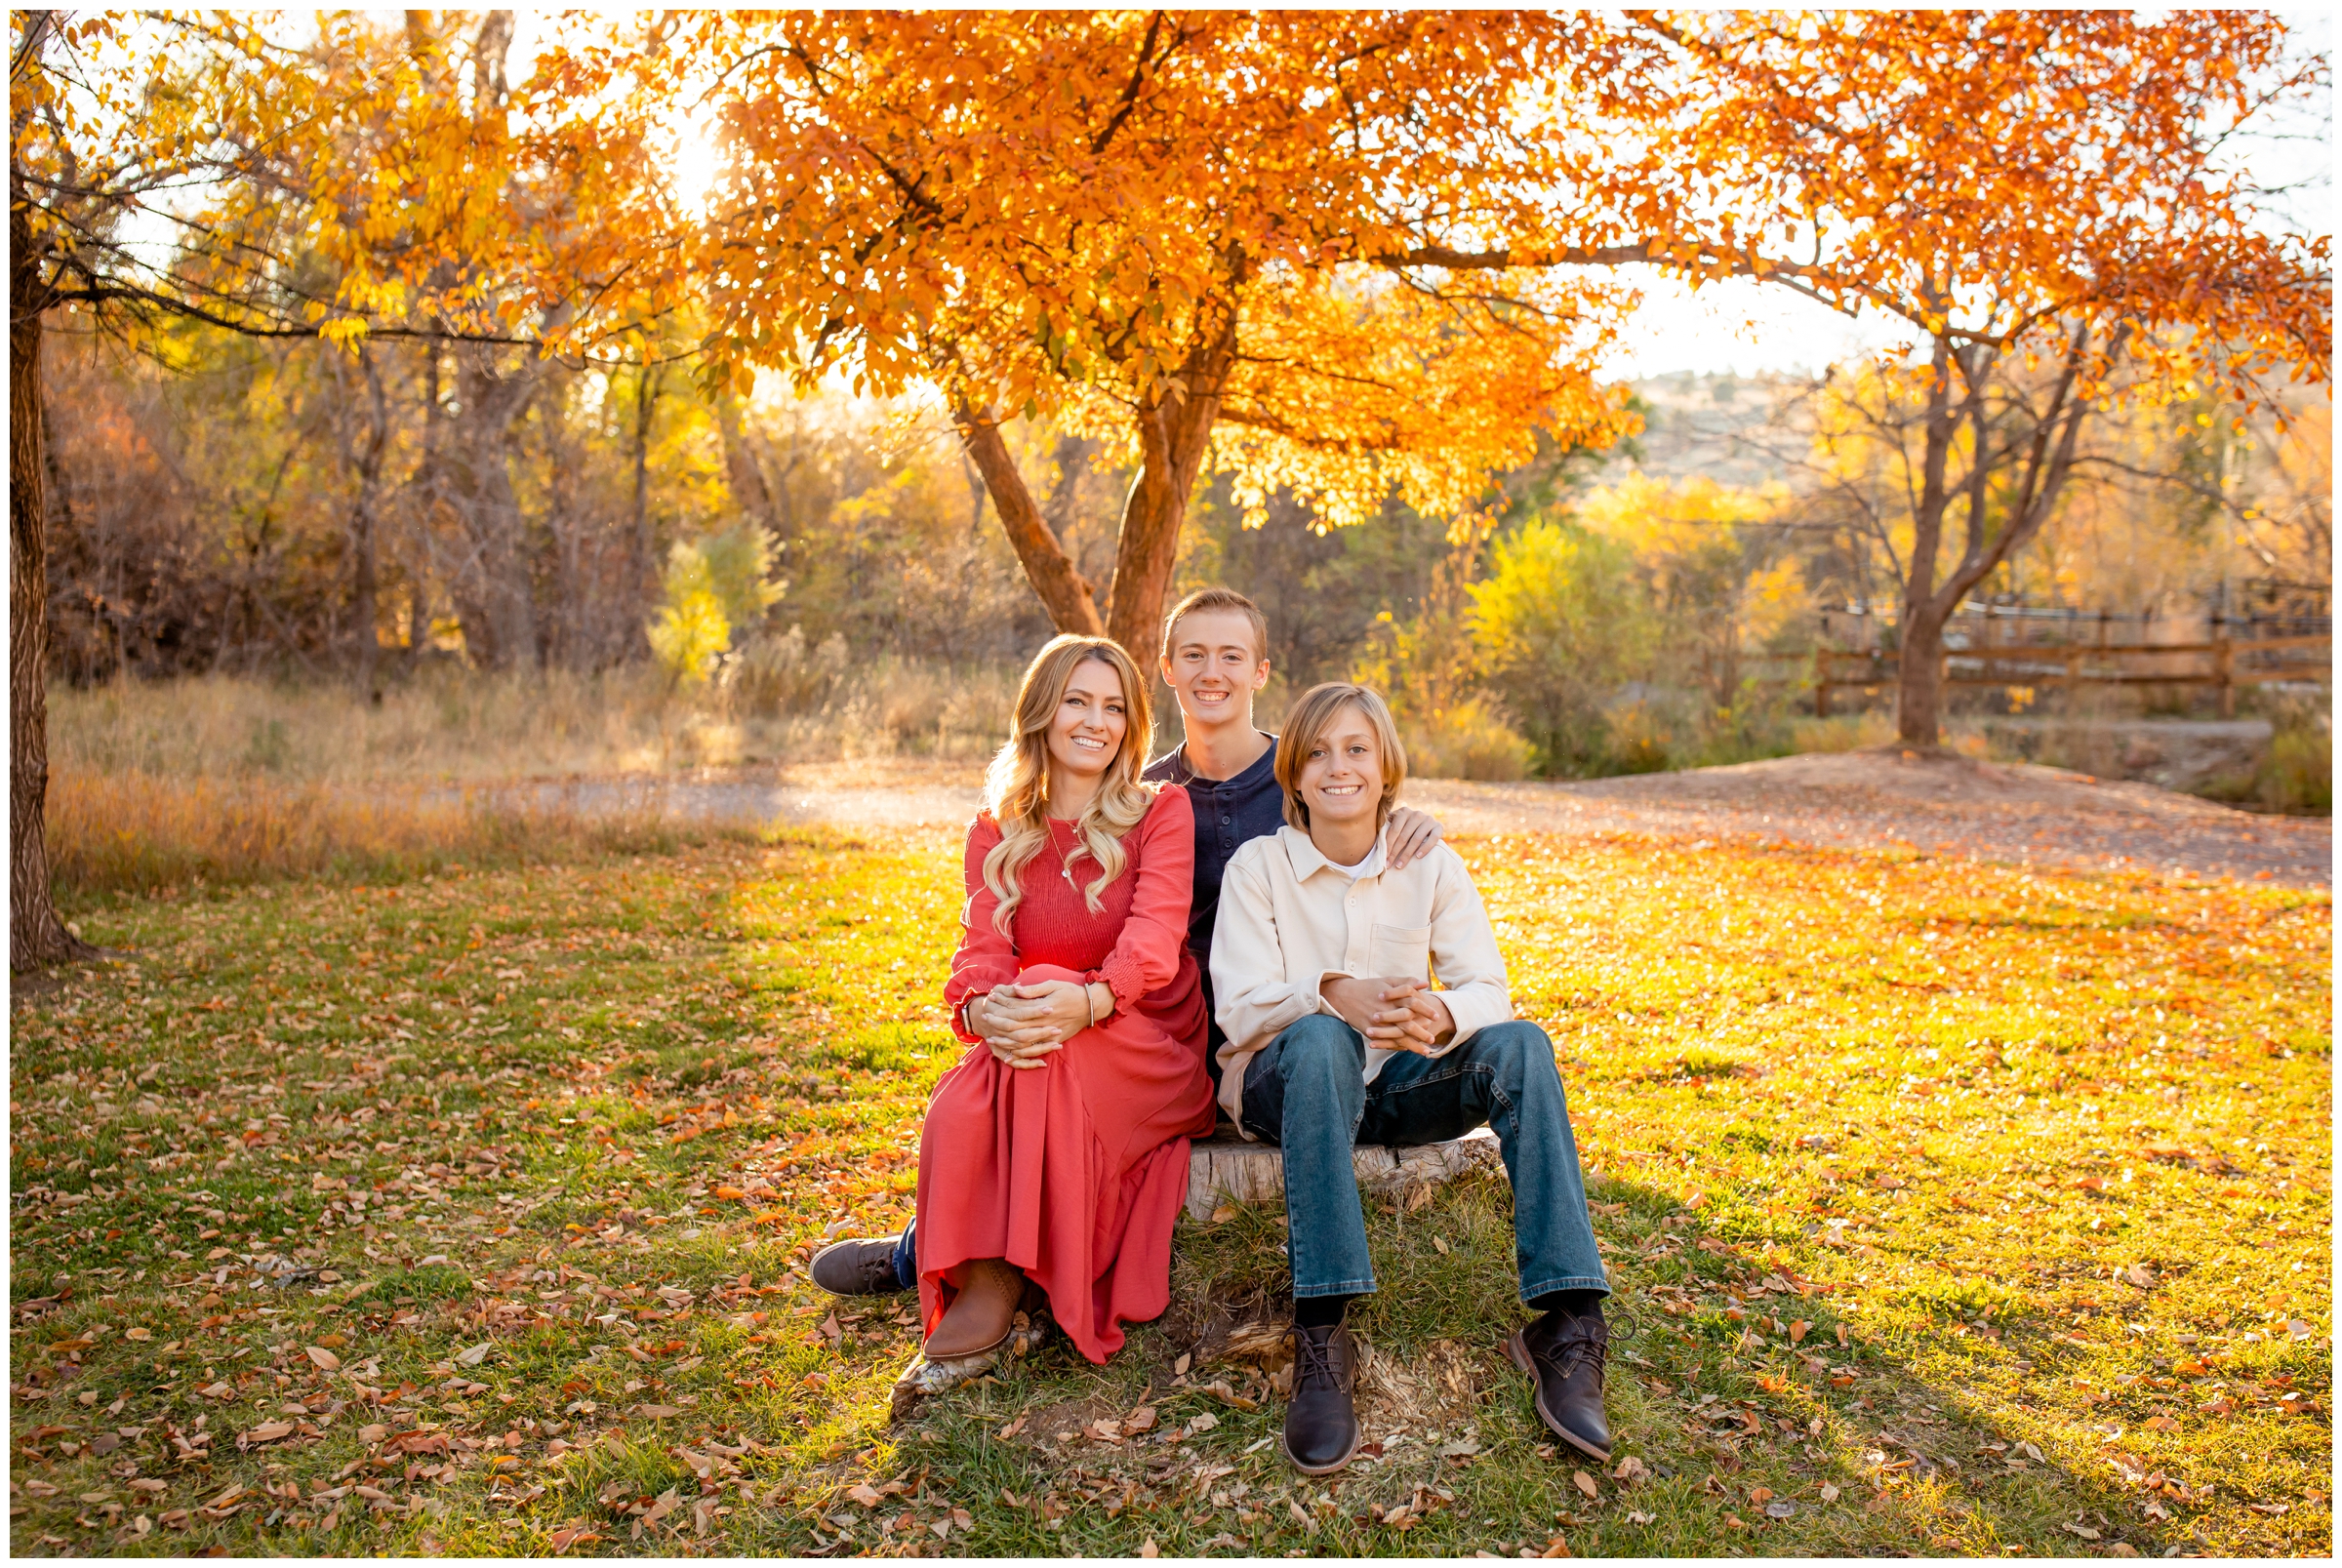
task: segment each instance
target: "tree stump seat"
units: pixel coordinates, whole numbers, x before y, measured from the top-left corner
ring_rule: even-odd
[[[1281,1150],[1273,1145],[1247,1141],[1224,1118],[1210,1138],[1192,1142],[1186,1213],[1197,1221],[1209,1221],[1224,1204],[1263,1202],[1282,1198],[1284,1188]],[[1503,1169],[1498,1139],[1485,1125],[1452,1141],[1421,1146],[1358,1146],[1353,1148],[1353,1168],[1361,1192],[1373,1195],[1402,1193],[1416,1186],[1441,1185],[1474,1169]]]

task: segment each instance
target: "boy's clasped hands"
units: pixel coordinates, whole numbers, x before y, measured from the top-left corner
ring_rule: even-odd
[[[1456,1026],[1447,1007],[1428,981],[1409,978],[1368,977],[1337,977],[1321,982],[1320,996],[1342,1019],[1378,1048],[1427,1054],[1436,1051],[1454,1036]]]

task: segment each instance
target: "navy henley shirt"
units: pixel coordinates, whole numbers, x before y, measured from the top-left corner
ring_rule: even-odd
[[[1189,945],[1201,969],[1207,1009],[1213,1007],[1210,968],[1210,952],[1220,893],[1227,864],[1240,847],[1251,839],[1274,833],[1283,823],[1283,794],[1273,776],[1275,737],[1269,735],[1270,748],[1232,780],[1216,781],[1198,776],[1190,765],[1184,745],[1148,766],[1144,775],[1149,781],[1183,785],[1190,794],[1195,824],[1195,853]],[[1209,1025],[1207,1056],[1215,1085],[1219,1075],[1217,1053],[1225,1038],[1214,1017]]]

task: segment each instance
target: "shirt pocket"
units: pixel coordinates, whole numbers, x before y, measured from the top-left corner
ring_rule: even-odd
[[[1429,954],[1431,927],[1404,927],[1374,923],[1370,930],[1369,955],[1371,972],[1376,976],[1430,981]]]

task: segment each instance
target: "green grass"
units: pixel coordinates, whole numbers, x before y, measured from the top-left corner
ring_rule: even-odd
[[[890,1227],[909,1212],[923,1097],[955,1054],[939,1004],[960,897],[949,839],[802,835],[372,886],[312,883],[74,902],[83,932],[133,956],[18,995],[12,1018],[13,1548],[21,1553],[1507,1553],[1564,1538],[1575,1553],[2324,1553],[2330,1545],[2330,905],[2323,895],[1782,848],[1525,838],[1462,844],[1499,919],[1520,1006],[1555,1038],[1620,1301],[1642,1328],[1614,1342],[1609,1404],[1627,1478],[1553,1454],[1499,1346],[1516,1321],[1508,1189],[1492,1177],[1369,1211],[1381,1293],[1353,1311],[1376,1361],[1363,1411],[1383,1452],[1330,1483],[1294,1477],[1276,1457],[1271,1369],[1211,1357],[1230,1324],[1276,1314],[1285,1283],[1276,1213],[1180,1228],[1173,1311],[1098,1369],[1058,1342],[889,1426],[888,1387],[916,1346],[903,1298],[837,1304],[804,1282],[803,1260],[833,1221]],[[1117,1442],[1091,1433],[1145,1402],[1154,1429]]]

